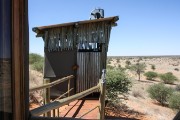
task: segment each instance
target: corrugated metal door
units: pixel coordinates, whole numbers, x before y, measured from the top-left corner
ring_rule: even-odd
[[[79,67],[77,71],[77,75],[76,88],[76,92],[78,93],[88,89],[92,87],[97,85],[99,81],[102,68],[100,67],[102,66],[101,63],[101,52],[77,52],[77,64]]]

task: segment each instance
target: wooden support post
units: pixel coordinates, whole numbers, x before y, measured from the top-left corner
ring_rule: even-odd
[[[45,93],[45,104],[51,103],[50,102],[50,88],[46,88]],[[44,78],[44,83],[46,84],[50,83],[50,79],[46,78],[45,80]],[[47,112],[47,114],[45,114],[45,116],[50,117],[51,117],[51,112]]]
[[[56,109],[53,109],[53,117],[55,117],[56,111]]]
[[[106,83],[106,71],[104,68],[102,71],[102,76],[100,82],[100,120],[104,120],[105,118],[105,97]]]
[[[57,110],[57,116],[60,117],[60,112],[58,107]]]
[[[70,78],[68,81],[68,98],[70,95]]]

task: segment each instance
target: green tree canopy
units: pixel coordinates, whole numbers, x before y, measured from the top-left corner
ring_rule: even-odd
[[[134,72],[135,72],[136,75],[138,75],[138,80],[140,80],[140,77],[143,72],[144,74],[144,72],[146,68],[146,64],[144,63],[139,63],[138,61],[138,63],[131,65],[130,70]]]

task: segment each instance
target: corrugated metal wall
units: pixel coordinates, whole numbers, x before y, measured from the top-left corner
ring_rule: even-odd
[[[101,52],[77,52],[77,64],[79,67],[77,71],[76,89],[77,94],[78,93],[88,89],[92,87],[97,85],[101,76],[102,64],[102,56],[101,58],[102,54]]]
[[[76,65],[76,56],[77,51],[75,50],[70,50],[58,52],[47,52],[49,51],[45,49],[45,61],[44,74],[44,78],[50,78],[51,83],[52,82],[63,77],[65,77],[71,75],[76,75],[76,71],[73,70],[73,66]],[[68,81],[67,81],[65,82],[64,82],[55,86],[51,87],[51,98],[55,98],[59,96],[63,93],[65,93],[68,89]],[[75,79],[73,79],[72,78],[70,87],[73,88],[74,88],[74,90],[71,91],[71,95],[75,94]]]

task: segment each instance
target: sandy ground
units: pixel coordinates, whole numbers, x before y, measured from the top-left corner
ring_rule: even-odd
[[[126,72],[128,73],[132,80],[133,85],[132,86],[131,90],[128,95],[128,100],[123,101],[124,104],[130,109],[142,114],[143,118],[142,116],[140,119],[145,120],[172,120],[176,114],[178,112],[176,111],[171,109],[167,107],[164,107],[160,105],[154,100],[150,99],[147,92],[147,89],[150,85],[159,83],[161,82],[157,77],[156,81],[152,81],[146,80],[145,76],[142,75],[141,77],[141,81],[139,81],[137,80],[137,76],[127,70]],[[163,57],[161,58],[148,58],[140,60],[141,63],[145,63],[147,66],[145,72],[150,71],[154,71],[151,69],[151,65],[155,65],[156,70],[155,68],[154,72],[156,72],[160,74],[162,73],[171,72],[179,79],[179,81],[175,82],[175,85],[166,85],[173,88],[175,88],[176,84],[180,84],[180,72],[173,69],[177,68],[180,70],[180,58]],[[125,67],[126,63],[124,63],[128,60],[133,64],[137,63],[138,58],[111,58],[110,65],[119,67],[118,66],[120,65],[121,67]],[[138,116],[135,118],[139,119]]]

